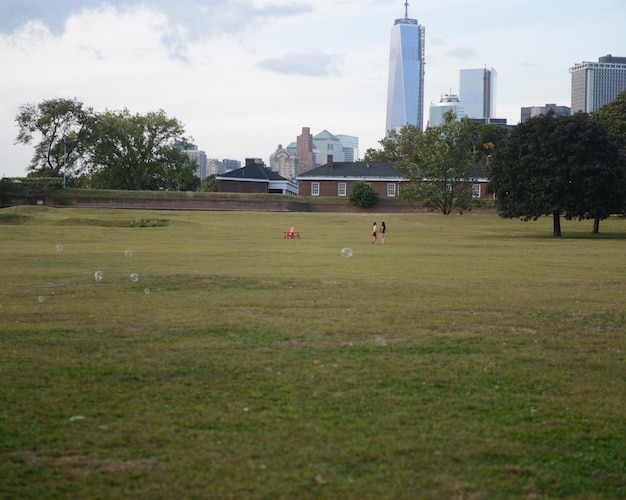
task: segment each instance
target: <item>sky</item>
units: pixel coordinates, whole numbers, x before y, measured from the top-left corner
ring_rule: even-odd
[[[209,158],[228,159],[262,158],[267,163],[279,144],[287,146],[308,126],[314,135],[322,131],[358,136],[360,156],[369,148],[378,148],[385,130],[390,31],[395,19],[404,17],[404,0],[67,0],[0,0],[0,177],[25,176],[35,145],[14,144],[18,131],[15,120],[20,106],[57,98],[75,99],[98,112],[127,109],[134,114],[161,110],[184,125],[186,133]],[[443,94],[458,93],[459,69],[491,67],[497,70],[496,116],[517,125],[521,107],[550,104],[571,106],[571,66],[609,54],[626,57],[626,2],[619,0],[409,0],[409,15],[425,27],[425,123],[430,102],[438,102]]]

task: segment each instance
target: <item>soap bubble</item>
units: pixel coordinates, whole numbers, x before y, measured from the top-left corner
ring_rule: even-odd
[[[375,342],[376,346],[383,347],[387,345],[386,343],[386,339],[385,337],[381,335],[377,335],[375,338]]]
[[[38,295],[38,301],[41,303],[43,303],[45,299],[45,297],[40,295],[39,297]]]
[[[63,250],[63,245],[59,244],[57,245],[56,246],[56,251],[58,252],[62,252]]]
[[[129,258],[133,257],[133,250],[129,249],[126,249],[124,253],[125,257]]]
[[[139,277],[138,273],[131,273],[130,276],[131,281],[135,283],[139,281]]]
[[[146,295],[150,295],[151,291],[150,288],[145,288],[144,290],[144,294]]]
[[[96,282],[100,282],[103,278],[103,273],[100,271],[96,271],[94,274],[94,278]]]
[[[353,252],[351,248],[346,247],[341,250],[341,255],[346,258],[348,258],[352,257],[353,253]]]

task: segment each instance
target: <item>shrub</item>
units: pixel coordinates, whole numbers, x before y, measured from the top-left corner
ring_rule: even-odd
[[[368,208],[374,206],[379,200],[379,196],[370,185],[362,181],[360,181],[354,184],[349,198],[352,205],[363,208]]]

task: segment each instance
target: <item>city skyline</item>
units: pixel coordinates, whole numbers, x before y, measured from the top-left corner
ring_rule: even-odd
[[[19,106],[54,98],[75,98],[97,111],[129,109],[133,114],[161,110],[181,121],[195,144],[213,158],[261,157],[267,163],[277,144],[295,140],[304,124],[315,130],[358,136],[361,155],[369,148],[377,148],[385,132],[390,28],[405,8],[402,0],[329,1],[245,0],[235,3],[222,0],[186,0],[175,5],[164,0],[153,0],[148,8],[137,0],[68,0],[50,10],[48,0],[32,0],[27,9],[19,0],[9,0],[0,6],[0,57],[6,69],[0,82],[0,176],[23,176],[33,154],[33,146],[14,145],[17,134],[15,119]],[[424,0],[411,2],[408,15],[426,27],[424,106],[448,93],[458,93],[458,72],[464,68],[495,67],[498,72],[497,116],[518,124],[522,107],[549,104],[571,105],[571,66],[607,55],[626,56],[626,42],[621,35],[621,25],[626,16],[626,4],[616,0],[599,0],[590,5],[562,0],[501,3],[494,0]],[[550,33],[550,44],[541,34]]]

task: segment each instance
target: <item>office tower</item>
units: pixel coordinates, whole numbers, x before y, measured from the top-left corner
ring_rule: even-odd
[[[558,106],[555,104],[546,104],[545,106],[541,106],[521,107],[521,123],[522,123],[533,117],[544,115],[547,115],[549,111],[553,111],[556,116],[571,116],[571,109],[566,106]]]
[[[458,120],[465,115],[464,108],[457,95],[452,94],[442,95],[440,102],[436,103],[431,103],[430,108],[428,126],[432,127],[444,124],[444,114],[448,111],[452,111]]]
[[[341,162],[345,162],[344,148],[338,137],[324,129],[323,131],[313,137],[314,153],[316,166],[325,164],[327,161],[328,155],[333,155],[334,161]]]
[[[497,73],[495,69],[491,68],[483,68],[479,69],[466,69],[460,70],[460,75],[459,96],[464,108],[466,116],[473,119],[483,119],[487,123],[496,116],[495,107],[495,100]]]
[[[313,138],[309,127],[302,127],[302,133],[296,139],[296,148],[297,162],[298,162],[296,175],[304,173],[315,167],[315,159],[313,151]]]
[[[414,125],[421,130],[423,129],[424,83],[424,56],[425,28],[419,24],[417,19],[408,18],[408,0],[405,3],[405,18],[396,19],[391,31],[386,127],[386,134],[391,130],[399,128],[408,124]]]
[[[337,134],[336,136],[339,140],[343,147],[344,157],[344,161],[349,162],[354,162],[359,159],[358,142],[358,137],[344,134]]]
[[[596,111],[603,106],[614,101],[621,92],[626,91],[626,57],[615,57],[610,55],[599,58],[597,63],[593,62],[585,62],[577,64],[569,69],[572,78],[571,89],[571,112],[576,113],[577,111],[590,112]]]

